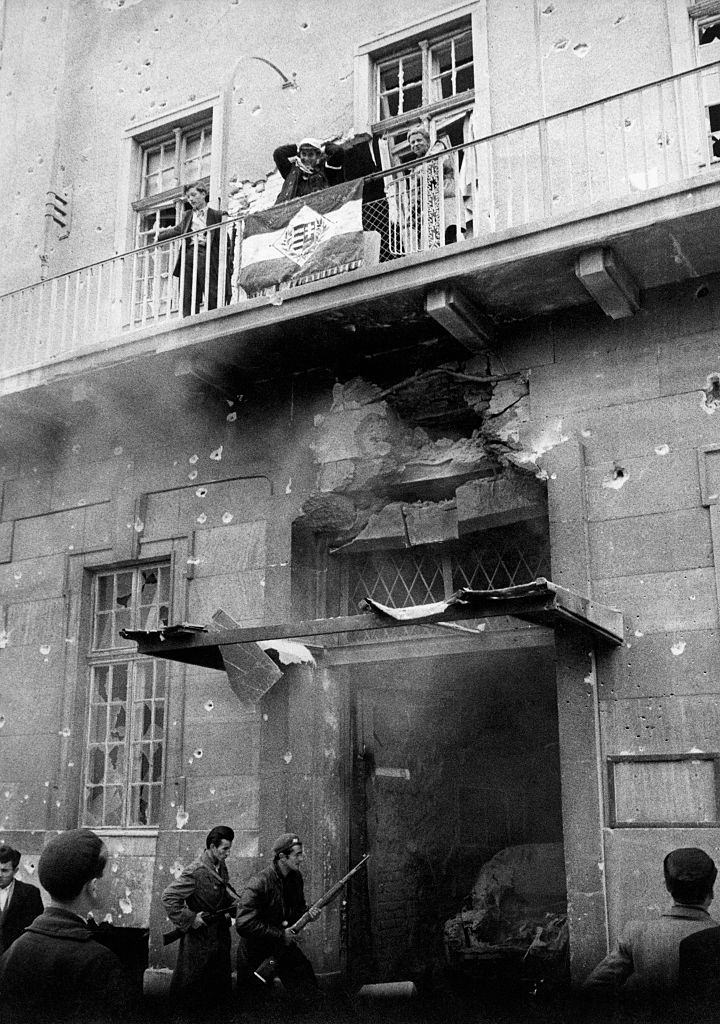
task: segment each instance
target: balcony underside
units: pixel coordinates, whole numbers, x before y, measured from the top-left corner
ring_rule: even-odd
[[[593,303],[574,271],[579,254],[598,248],[611,249],[642,291],[720,272],[720,181],[714,171],[702,178],[615,203],[611,209],[597,209],[535,226],[462,242],[284,292],[280,305],[262,298],[147,330],[129,331],[103,347],[88,347],[69,357],[1,378],[2,423],[16,426],[37,407],[32,391],[43,389],[43,414],[47,419],[68,405],[68,395],[84,382],[92,389],[151,393],[177,374],[180,362],[191,365],[196,360],[242,372],[243,379],[276,377],[302,368],[329,366],[341,370],[345,356],[350,360],[438,337],[443,332],[424,310],[428,289],[452,285],[495,322],[499,336],[493,347],[502,348],[502,335],[513,322]],[[446,359],[468,354],[459,343],[449,336],[440,340],[437,357]]]

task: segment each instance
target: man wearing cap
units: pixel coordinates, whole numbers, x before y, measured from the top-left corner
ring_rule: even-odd
[[[234,838],[234,831],[227,825],[214,826],[206,837],[205,850],[162,893],[162,902],[168,917],[182,932],[176,965],[171,982],[171,995],[186,1004],[197,1004],[195,1008],[208,1009],[227,1000],[231,993],[230,913],[235,911],[236,899],[230,886],[226,863]]]
[[[319,139],[309,136],[300,140],[298,144],[291,144],[278,147],[273,154],[274,163],[285,181],[276,200],[277,205],[340,183],[344,180],[344,152],[342,147],[331,142],[322,143]]]
[[[108,858],[108,851],[101,839],[89,829],[77,829],[60,833],[49,840],[40,857],[38,872],[40,882],[50,895],[50,904],[0,959],[0,1003],[10,1022],[39,1024],[52,1021],[83,1021],[118,1020],[124,1015],[126,1004],[121,963],[115,954],[95,940],[86,919],[98,903],[97,881],[102,877]]]
[[[717,870],[713,861],[703,850],[693,847],[676,849],[666,856],[663,863],[665,885],[673,900],[672,904],[659,918],[631,921],[625,926],[618,944],[593,971],[584,983],[583,990],[591,996],[620,991],[646,998],[663,998],[677,992],[679,979],[679,948],[683,938],[716,924],[707,909],[712,901]]]
[[[273,863],[250,879],[241,893],[235,927],[243,942],[244,949],[239,950],[238,989],[246,995],[259,994],[264,984],[254,973],[269,957],[275,961],[275,971],[290,997],[300,1005],[310,1005],[318,996],[318,984],[312,965],[297,945],[297,937],[290,928],[308,909],[305,899],[303,880],[300,870],[303,860],[303,844],[297,833],[284,833],[273,844]]]
[[[42,899],[38,888],[23,882],[16,878],[20,863],[21,855],[19,851],[8,845],[2,844],[0,848],[0,955],[5,952],[22,933],[43,911]]]

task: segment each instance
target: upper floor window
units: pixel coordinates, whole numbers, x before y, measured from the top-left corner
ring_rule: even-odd
[[[88,656],[89,704],[83,790],[83,822],[88,826],[125,827],[158,825],[163,780],[166,724],[167,670],[165,661],[137,656],[135,644],[120,637],[119,629],[154,629],[169,624],[170,565],[162,563],[99,573],[93,579],[91,644]]]
[[[689,9],[693,27],[697,62],[700,66],[720,61],[720,2],[704,0]],[[709,162],[717,162],[720,158],[720,70],[716,67],[708,67],[702,74],[702,88],[708,156]]]
[[[212,117],[199,122],[168,128],[141,143],[140,178],[136,200],[133,204],[135,219],[134,247],[139,249],[154,242],[160,229],[175,225],[184,213],[183,190],[185,185],[200,180],[209,186],[212,155]],[[143,321],[143,316],[154,318],[168,313],[173,295],[171,285],[171,242],[160,247],[138,255],[133,264],[132,313],[134,322]]]

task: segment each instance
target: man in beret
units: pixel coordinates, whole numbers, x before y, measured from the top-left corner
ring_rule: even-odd
[[[169,919],[183,932],[171,984],[171,995],[186,1008],[204,1012],[228,1001],[231,992],[230,913],[235,911],[234,891],[230,886],[226,863],[234,838],[234,831],[228,826],[218,825],[207,834],[205,849],[162,893],[162,902]]]
[[[301,868],[303,861],[303,844],[297,833],[289,832],[281,836],[273,843],[273,863],[250,879],[241,893],[235,928],[243,941],[238,952],[238,989],[241,998],[260,1000],[270,986],[255,974],[261,964],[272,958],[275,975],[279,977],[290,999],[300,1007],[308,1007],[316,1001],[319,993],[317,980],[312,965],[296,943],[298,938],[290,927],[308,910],[305,898]]]
[[[665,885],[673,900],[672,905],[661,915],[653,919],[628,922],[617,945],[590,974],[583,986],[584,992],[591,995],[621,992],[647,999],[665,999],[677,993],[679,982],[679,945],[687,936],[717,924],[707,911],[713,897],[713,887],[718,872],[713,861],[702,849],[691,847],[673,850],[665,858],[663,864]]]
[[[0,955],[5,952],[22,933],[43,911],[42,899],[38,888],[23,882],[16,878],[20,863],[21,855],[19,851],[8,845],[2,844],[0,848]]]
[[[49,840],[40,857],[38,872],[40,883],[50,896],[50,904],[0,959],[0,1003],[10,1022],[40,1024],[58,1021],[98,1021],[122,1019],[126,1006],[121,963],[116,955],[95,940],[87,924],[87,917],[98,904],[98,880],[102,877],[108,858],[107,848],[100,838],[89,829],[77,829],[60,833]]]

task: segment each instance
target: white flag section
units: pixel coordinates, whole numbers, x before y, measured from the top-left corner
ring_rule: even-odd
[[[304,283],[357,268],[363,263],[362,196],[363,184],[361,179],[313,193],[247,217],[242,238],[238,284],[249,296],[274,286]]]

